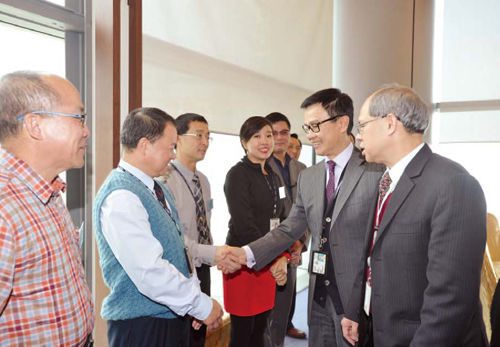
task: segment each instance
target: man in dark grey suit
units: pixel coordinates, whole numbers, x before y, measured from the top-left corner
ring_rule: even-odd
[[[295,241],[289,250],[293,258],[287,268],[287,282],[285,285],[276,287],[275,305],[269,316],[265,334],[265,339],[266,347],[283,347],[286,334],[292,337],[306,339],[306,333],[295,328],[291,322],[290,312],[295,299],[297,267],[301,258],[301,253],[307,250],[310,232],[306,230],[301,238]],[[272,123],[274,142],[274,147],[273,154],[268,161],[273,171],[279,179],[280,183],[280,193],[285,195],[285,218],[288,217],[296,197],[298,174],[307,167],[305,164],[291,158],[287,153],[290,142],[290,130],[291,126],[288,119],[284,114],[277,112],[272,112],[265,117]]]
[[[239,260],[259,270],[275,259],[278,254],[292,245],[302,234],[303,230],[308,227],[311,233],[311,263],[320,260],[325,260],[323,269],[327,272],[322,275],[311,274],[310,278],[308,312],[308,320],[310,328],[309,346],[348,346],[342,336],[340,321],[343,316],[362,254],[368,216],[376,194],[377,185],[382,171],[380,166],[367,163],[351,143],[349,139],[353,123],[353,107],[351,98],[337,89],[326,89],[313,94],[303,102],[302,106],[305,110],[305,123],[304,128],[318,155],[329,157],[327,162],[323,161],[301,172],[297,186],[297,197],[288,218],[264,237],[244,247],[245,251]],[[321,269],[316,266],[314,271],[320,273]]]
[[[344,335],[352,344],[359,339],[359,346],[487,346],[479,292],[481,270],[486,239],[486,206],[483,192],[478,182],[459,164],[433,153],[423,141],[423,134],[429,122],[429,113],[426,106],[413,90],[399,85],[388,85],[373,94],[365,101],[360,113],[357,137],[367,161],[386,164],[387,168],[382,178],[377,202],[372,205],[364,256],[342,324]]]

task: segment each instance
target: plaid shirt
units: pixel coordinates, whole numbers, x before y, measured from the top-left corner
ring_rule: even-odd
[[[85,281],[79,247],[78,234],[60,194],[67,185],[58,177],[50,184],[23,161],[0,148],[0,346],[82,346],[94,325],[94,312],[91,293]]]

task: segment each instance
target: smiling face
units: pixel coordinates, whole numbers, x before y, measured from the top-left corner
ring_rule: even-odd
[[[273,131],[269,125],[265,125],[260,131],[252,135],[252,137],[246,142],[242,141],[243,146],[247,152],[248,159],[254,163],[263,163],[273,154],[274,144]]]
[[[312,144],[317,155],[322,156],[326,156],[330,159],[334,158],[346,148],[349,142],[347,134],[347,129],[349,120],[347,116],[343,117],[339,117],[332,121],[328,121],[319,125],[320,129],[317,133],[310,131],[307,137]],[[304,121],[306,125],[317,124],[331,117],[323,107],[321,103],[316,103],[306,108],[305,112]]]
[[[195,121],[189,123],[189,127],[186,133],[187,134],[205,135],[203,139],[199,139],[194,136],[186,136],[178,135],[177,146],[177,153],[185,158],[189,161],[195,163],[204,159],[209,146],[209,141],[207,137],[210,135],[208,124],[203,122]]]
[[[279,121],[272,124],[272,127],[274,139],[274,153],[282,154],[286,152],[288,148],[290,141],[290,130],[287,123],[284,121]]]
[[[51,166],[59,173],[74,168],[81,168],[84,164],[84,158],[87,145],[86,139],[90,134],[88,127],[81,125],[81,120],[76,118],[42,114],[40,116],[40,123],[44,133],[44,143],[40,146],[44,146],[47,153],[47,162],[51,161]],[[84,108],[79,94],[75,87],[66,80],[56,76],[46,76],[45,79],[58,94],[60,99],[60,103],[53,111],[63,113],[81,114],[84,113]]]
[[[290,138],[290,143],[287,152],[292,159],[299,160],[300,155],[301,151],[301,146],[299,140],[293,137]]]
[[[145,150],[145,154],[147,166],[146,170],[144,170],[150,177],[157,177],[163,175],[166,171],[169,163],[176,158],[175,152],[175,148],[177,137],[177,131],[175,126],[168,122],[163,133],[156,141],[152,142],[146,139],[143,140],[147,141]]]

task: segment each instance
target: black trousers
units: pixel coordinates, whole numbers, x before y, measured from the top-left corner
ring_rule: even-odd
[[[294,328],[294,326],[292,322],[295,310],[296,298],[296,283],[297,281],[295,279],[294,287],[293,291],[292,302],[288,319],[286,331],[288,332],[290,330]]]
[[[257,315],[245,317],[233,315],[231,313],[231,327],[229,347],[260,347],[264,346],[264,335],[270,310],[269,310]]]
[[[108,328],[107,333],[108,337],[109,347],[185,347],[189,346],[189,338],[190,320],[186,317],[168,319],[149,317],[134,318],[136,319],[111,321],[107,322]]]
[[[209,296],[211,292],[210,289],[211,283],[210,270],[210,266],[206,265],[207,264],[202,264],[202,266],[196,268],[197,275],[200,282],[201,291]],[[203,324],[199,330],[196,330],[191,327],[190,334],[190,347],[203,347],[205,344],[207,326]]]

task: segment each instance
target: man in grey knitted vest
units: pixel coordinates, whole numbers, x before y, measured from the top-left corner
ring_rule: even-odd
[[[170,160],[175,158],[174,151],[177,135],[174,119],[157,108],[141,108],[133,111],[128,115],[123,125],[121,136],[123,156],[117,169],[112,171],[98,192],[94,204],[93,219],[104,280],[111,292],[104,300],[101,313],[102,317],[108,320],[108,340],[110,346],[186,346],[189,342],[190,315],[197,319],[194,324],[198,326],[200,321],[212,329],[220,324],[223,311],[217,302],[201,292],[199,282],[193,269],[188,250],[185,246],[183,233],[173,198],[165,188],[152,178],[164,173]]]

